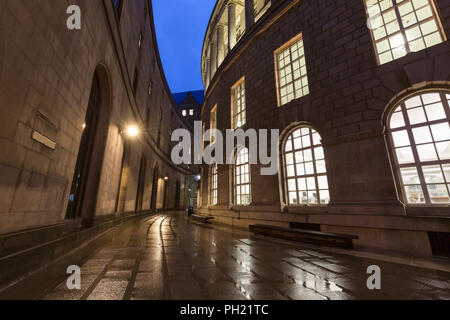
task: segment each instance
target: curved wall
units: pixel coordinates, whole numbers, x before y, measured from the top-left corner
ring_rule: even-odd
[[[92,198],[96,208],[83,213],[91,218],[106,215],[121,215],[127,212],[146,211],[154,208],[157,181],[167,177],[164,208],[174,208],[176,203],[183,206],[184,200],[176,202],[177,180],[181,182],[181,196],[183,193],[185,174],[192,174],[188,168],[177,167],[170,162],[170,130],[186,126],[176,112],[174,102],[166,82],[160,60],[155,36],[151,0],[124,1],[120,18],[112,0],[93,0],[80,2],[82,29],[71,31],[66,28],[66,2],[55,0],[40,0],[34,1],[19,0],[15,1],[1,1],[3,5],[0,14],[1,27],[0,56],[3,73],[0,79],[0,234],[26,229],[68,222],[65,217],[94,74],[100,64],[105,71],[100,80],[100,91],[110,111],[110,116],[105,140],[104,155],[94,158],[100,179],[96,193],[90,191],[84,196]],[[121,132],[130,124],[141,128],[141,136],[130,140]],[[50,149],[31,137],[35,130],[55,144]],[[146,165],[141,165],[141,159],[146,159]]]
[[[282,167],[278,176],[259,176],[258,165],[252,165],[252,202],[250,206],[234,206],[232,170],[226,165],[219,166],[218,181],[218,204],[213,206],[209,201],[208,169],[203,167],[202,192],[202,210],[217,216],[218,220],[240,226],[256,222],[287,225],[291,222],[315,223],[321,225],[322,230],[355,234],[360,236],[357,247],[378,247],[429,255],[431,251],[427,231],[450,232],[448,207],[413,207],[405,205],[398,192],[385,140],[386,133],[383,114],[393,98],[405,90],[420,90],[435,85],[450,89],[450,43],[447,41],[379,66],[368,27],[364,0],[335,1],[315,0],[272,1],[272,5],[256,23],[252,25],[228,55],[212,78],[207,91],[201,117],[208,130],[210,113],[217,104],[217,128],[223,130],[231,128],[231,88],[244,76],[245,80],[247,122],[243,128],[270,128],[284,130],[295,122],[307,122],[320,133],[324,147],[331,200],[326,206],[288,206],[285,196]],[[300,33],[303,39],[309,84],[309,94],[280,106],[277,97],[277,79],[274,52]],[[448,1],[436,0],[436,6],[445,34],[450,35],[450,17]]]

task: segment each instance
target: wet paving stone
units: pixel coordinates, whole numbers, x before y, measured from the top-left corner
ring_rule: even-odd
[[[164,213],[145,220],[139,220],[126,227],[119,227],[118,232],[111,242],[100,248],[82,264],[82,290],[68,290],[65,281],[44,295],[43,299],[64,299],[116,300],[120,299],[143,300],[168,299],[187,300],[203,300],[208,299],[230,300],[256,299],[273,300],[284,299],[307,300],[402,299],[450,299],[450,273],[425,269],[307,248],[290,242],[252,236],[246,231],[222,225],[206,225],[189,223],[181,213]],[[368,276],[367,267],[371,265],[379,265],[382,271],[382,290],[368,290],[366,283]]]

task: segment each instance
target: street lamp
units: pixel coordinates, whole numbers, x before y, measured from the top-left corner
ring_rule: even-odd
[[[131,138],[134,138],[140,134],[140,129],[135,125],[128,125],[123,132],[125,135]]]

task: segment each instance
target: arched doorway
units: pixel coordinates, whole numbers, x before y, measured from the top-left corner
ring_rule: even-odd
[[[66,214],[66,219],[82,219],[82,225],[85,227],[92,227],[95,214],[99,185],[109,125],[110,113],[110,85],[108,72],[105,67],[101,65],[96,70],[93,78],[85,120],[75,168],[69,198]]]
[[[146,173],[147,169],[147,161],[145,155],[142,155],[140,163],[140,168],[139,172],[138,185],[136,202],[136,206],[135,211],[138,212],[142,211],[143,207],[143,202],[145,186]]]
[[[157,210],[166,208],[165,207],[165,203],[166,189],[166,184],[164,179],[160,178],[158,180],[157,193],[156,204],[156,208]]]
[[[181,194],[181,184],[179,178],[176,182],[175,200],[175,209],[181,209],[181,198],[180,200]]]
[[[156,210],[157,199],[158,181],[159,171],[158,167],[155,167],[154,169],[152,185],[151,207],[152,210]]]

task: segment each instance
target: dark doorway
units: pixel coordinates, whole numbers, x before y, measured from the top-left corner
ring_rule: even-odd
[[[154,168],[154,169],[152,185],[151,207],[152,210],[156,210],[157,197],[158,189],[158,181],[159,171],[157,167]]]
[[[181,209],[180,204],[181,188],[181,184],[179,180],[177,180],[176,183],[175,201],[175,209]]]
[[[82,225],[86,227],[92,226],[94,217],[100,180],[104,154],[109,125],[109,107],[105,105],[109,104],[109,91],[102,92],[101,84],[103,80],[108,79],[106,70],[99,67],[94,76],[91,88],[80,145],[73,178],[69,196],[69,201],[66,213],[66,219],[77,219],[82,218]]]
[[[140,168],[139,172],[138,185],[136,202],[136,206],[135,211],[138,212],[142,211],[143,207],[143,201],[145,186],[146,173],[147,163],[145,156],[146,155],[142,155],[140,163]]]

